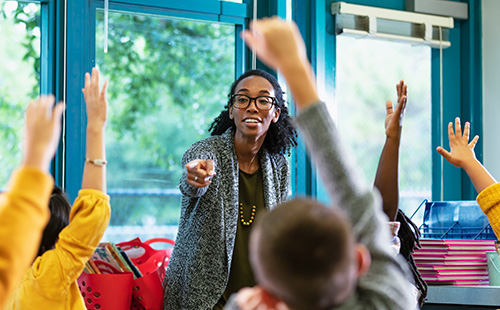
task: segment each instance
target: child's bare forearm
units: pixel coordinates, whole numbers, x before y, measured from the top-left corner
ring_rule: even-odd
[[[299,110],[303,110],[312,104],[319,102],[319,97],[317,93],[313,71],[311,66],[308,62],[297,60],[297,61],[289,64],[279,69],[285,78],[294,98],[296,104]]]
[[[478,194],[491,185],[498,183],[493,177],[481,163],[475,158],[471,158],[470,160],[463,162],[461,166],[467,174],[471,180]]]
[[[397,213],[399,201],[399,175],[398,171],[399,155],[399,139],[391,139],[387,138],[384,147],[382,151],[377,169],[374,185],[380,192],[383,202],[383,207],[384,213],[388,216],[391,221],[395,220]]]

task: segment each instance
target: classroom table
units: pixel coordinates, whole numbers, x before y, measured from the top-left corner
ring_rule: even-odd
[[[500,286],[429,286],[427,298],[422,310],[483,310],[488,309],[495,310],[500,308]]]

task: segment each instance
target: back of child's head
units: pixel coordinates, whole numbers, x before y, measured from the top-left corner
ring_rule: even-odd
[[[327,207],[319,202],[309,199],[295,199],[279,206],[270,212],[261,216],[257,222],[251,237],[251,261],[258,283],[271,293],[280,298],[292,309],[324,309],[341,303],[351,294],[356,282],[356,259],[354,253],[354,241],[352,236],[350,224],[340,209]]]
[[[49,222],[46,227],[43,233],[42,240],[39,248],[38,257],[48,250],[52,249],[55,245],[58,239],[59,234],[69,223],[69,218],[71,206],[66,196],[62,190],[58,186],[54,186],[49,202],[49,208],[51,215]]]

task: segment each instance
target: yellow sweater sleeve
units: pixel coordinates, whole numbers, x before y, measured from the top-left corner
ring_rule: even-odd
[[[477,197],[477,201],[482,210],[488,218],[488,219],[497,238],[500,238],[500,183],[496,183],[488,187],[481,192]]]
[[[19,283],[26,271],[32,263],[40,244],[42,233],[49,219],[48,203],[54,184],[52,177],[36,168],[24,167],[14,172],[10,180],[9,189],[0,196],[0,308]]]
[[[65,297],[71,284],[74,283],[83,270],[85,264],[94,252],[108,225],[110,217],[110,211],[109,196],[97,190],[89,189],[80,190],[79,195],[75,201],[70,214],[70,224],[60,232],[59,238],[54,249],[46,252],[33,263],[31,279],[36,285],[32,286],[38,291],[37,293],[51,299],[68,298]]]

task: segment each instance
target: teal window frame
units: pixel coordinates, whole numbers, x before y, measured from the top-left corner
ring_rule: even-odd
[[[72,124],[66,128],[67,140],[65,154],[65,187],[70,199],[75,199],[81,186],[81,176],[83,172],[83,161],[85,150],[85,107],[81,90],[84,81],[82,72],[89,72],[95,63],[95,15],[96,9],[102,9],[104,5],[104,0],[68,0],[67,7],[67,48],[66,57],[67,61],[66,78],[66,105],[67,124]],[[150,0],[109,0],[109,9],[142,14],[153,14],[157,16],[169,16],[187,18],[196,20],[221,22],[234,24],[236,28],[236,36],[242,30],[247,28],[252,14],[252,6],[250,1],[245,1],[241,3],[226,2],[217,0],[199,0],[182,2],[173,0],[154,1]],[[250,52],[245,46],[242,40],[238,39],[236,49],[235,75],[238,76],[249,68],[248,61],[251,57]],[[62,166],[62,156],[58,162]]]

